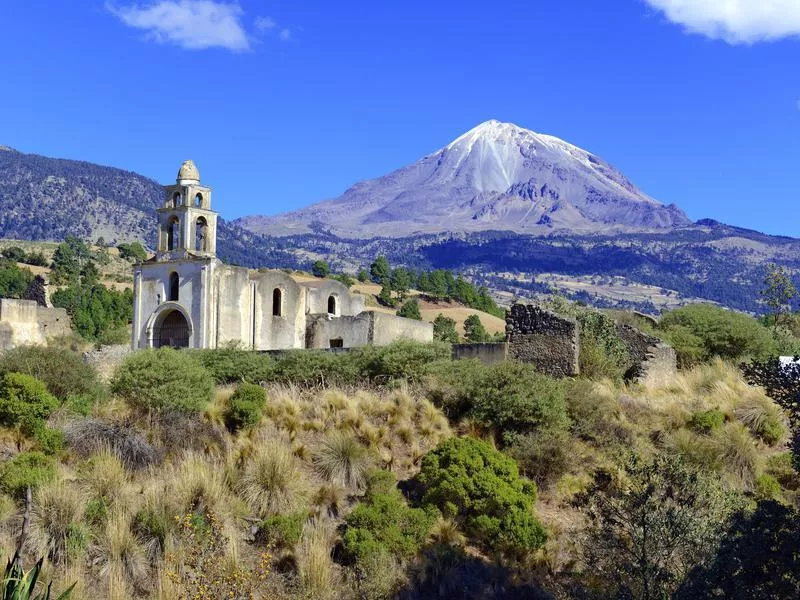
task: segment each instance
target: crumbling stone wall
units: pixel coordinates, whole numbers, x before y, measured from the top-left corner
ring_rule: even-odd
[[[102,380],[109,381],[113,376],[117,368],[122,362],[127,355],[133,351],[129,344],[123,345],[111,345],[92,350],[83,354],[83,360],[94,368]]]
[[[478,359],[483,363],[489,365],[500,363],[508,359],[508,350],[509,344],[506,342],[498,343],[482,343],[454,344],[452,348],[452,356],[454,360],[469,359]]]
[[[579,353],[580,349],[579,326],[576,320],[558,315],[552,312],[533,305],[515,304],[506,313],[506,334],[509,346],[508,351],[509,358],[533,364],[542,373],[556,377],[575,376],[579,374]]]
[[[33,300],[0,299],[0,350],[6,350],[22,345],[45,345],[48,339],[70,334],[71,330],[69,317],[63,308],[48,308],[40,306]]]
[[[626,379],[644,382],[672,376],[677,372],[677,361],[674,349],[656,338],[627,325],[618,325],[617,330],[619,337],[627,347],[631,359],[632,365],[625,374]]]

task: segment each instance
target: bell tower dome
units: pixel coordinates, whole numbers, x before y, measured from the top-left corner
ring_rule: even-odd
[[[181,165],[174,185],[164,186],[164,201],[162,207],[157,210],[159,221],[159,231],[156,258],[160,261],[196,256],[201,257],[215,257],[216,250],[217,213],[211,210],[211,188],[201,184],[199,171],[192,160],[186,160]]]

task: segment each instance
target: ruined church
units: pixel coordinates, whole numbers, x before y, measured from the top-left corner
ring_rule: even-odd
[[[158,236],[155,257],[134,266],[134,312],[132,332],[132,348],[155,348],[166,346],[181,348],[217,348],[235,346],[256,350],[273,350],[297,348],[345,348],[370,344],[383,345],[400,338],[429,342],[433,337],[432,325],[382,312],[366,310],[364,298],[337,281],[326,279],[303,280],[279,270],[254,270],[224,264],[216,256],[217,213],[211,209],[212,189],[200,183],[198,168],[188,159],[181,165],[175,184],[166,186],[163,205],[158,210]]]

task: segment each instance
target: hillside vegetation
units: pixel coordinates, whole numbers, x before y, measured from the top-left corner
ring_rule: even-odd
[[[208,351],[141,351],[126,358],[106,385],[71,350],[23,347],[0,355],[0,508],[0,542],[9,557],[20,542],[26,567],[44,556],[44,574],[58,592],[75,583],[71,598],[402,598],[665,598],[732,597],[732,589],[749,589],[759,598],[793,598],[800,588],[800,541],[795,527],[800,484],[787,443],[791,432],[786,412],[760,388],[747,384],[736,365],[773,354],[777,335],[772,326],[713,307],[694,307],[662,321],[653,331],[681,342],[682,370],[672,378],[643,385],[622,381],[626,362],[603,316],[585,317],[580,307],[561,306],[579,314],[585,334],[594,336],[581,360],[588,368],[582,378],[556,381],[513,361],[488,367],[475,361],[451,361],[449,344],[402,343],[341,353],[290,350],[275,357],[232,349]],[[639,322],[635,315],[614,314],[615,320]]]

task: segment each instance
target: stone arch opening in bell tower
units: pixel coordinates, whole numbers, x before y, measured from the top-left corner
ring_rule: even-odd
[[[201,193],[197,193],[194,199],[194,203],[195,207],[200,208],[202,208],[203,204],[203,197]]]
[[[283,315],[283,291],[279,288],[274,288],[273,293],[272,314],[279,317]]]
[[[195,249],[200,252],[206,252],[208,249],[208,224],[205,217],[197,217],[195,231]]]
[[[330,295],[328,299],[328,310],[327,312],[331,315],[337,315],[337,300],[334,295]]]
[[[172,197],[171,207],[177,207],[181,205],[182,203],[182,196],[180,192],[175,192]]]
[[[180,219],[176,216],[171,216],[167,225],[167,251],[173,251],[178,248],[180,241]]]

